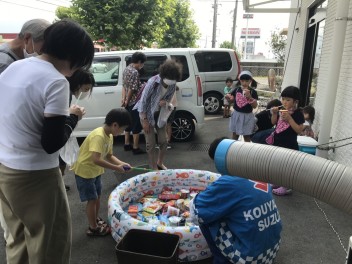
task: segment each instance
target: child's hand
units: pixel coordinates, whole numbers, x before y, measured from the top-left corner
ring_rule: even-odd
[[[116,171],[122,173],[124,173],[128,170],[125,170],[124,166],[127,166],[124,164],[119,164],[121,165],[117,165],[116,170]]]
[[[277,114],[279,110],[279,107],[272,107],[271,110],[272,114]]]
[[[281,117],[284,121],[289,122],[292,118],[290,113],[286,110],[287,111],[281,111],[281,113],[280,111]]]
[[[246,98],[250,98],[251,97],[250,92],[250,90],[249,89],[245,89],[243,90],[243,94]]]
[[[126,173],[127,172],[131,170],[131,166],[126,164],[124,165],[123,166],[123,167]]]

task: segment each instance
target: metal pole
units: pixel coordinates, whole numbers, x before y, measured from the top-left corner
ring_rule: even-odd
[[[246,33],[245,36],[245,48],[244,55],[244,59],[247,59],[247,43],[248,29],[248,22],[249,18],[247,17]]]
[[[236,0],[234,12],[233,19],[233,24],[232,35],[232,39],[231,43],[233,49],[235,45],[235,36],[236,26],[237,14],[238,0]]]
[[[212,44],[212,48],[215,48],[216,40],[216,35],[217,19],[217,14],[218,0],[214,0],[214,10],[213,23],[213,27]]]

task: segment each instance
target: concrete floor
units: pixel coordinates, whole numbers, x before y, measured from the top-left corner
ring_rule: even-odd
[[[352,217],[326,204],[298,192],[294,191],[292,195],[283,197],[276,197],[276,202],[278,206],[283,223],[282,243],[275,264],[316,264],[320,263],[331,264],[344,264],[349,238],[352,234]],[[85,204],[80,202],[72,172],[68,172],[64,179],[71,188],[67,193],[71,209],[73,229],[73,242],[71,264],[83,264],[108,264],[117,263],[115,248],[116,242],[109,236],[101,238],[91,238],[86,236],[87,222],[85,214]],[[207,116],[206,126],[202,129],[197,131],[193,141],[186,143],[173,143],[173,148],[167,152],[165,165],[170,168],[189,168],[216,171],[213,163],[209,158],[206,151],[207,146],[214,138],[222,136],[229,136],[228,127],[229,119],[225,119],[220,116]],[[103,189],[101,215],[105,216],[107,212],[107,202],[109,194],[120,183],[112,171],[107,171],[103,177]],[[147,155],[134,155],[130,152],[124,152],[122,147],[123,143],[122,138],[117,138],[114,150],[115,154],[121,159],[135,165],[147,164]],[[0,263],[6,263],[5,246],[2,231],[0,231]],[[211,259],[191,263],[198,264],[211,264]]]

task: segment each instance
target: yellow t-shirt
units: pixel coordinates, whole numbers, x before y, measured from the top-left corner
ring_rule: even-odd
[[[87,179],[94,178],[104,173],[104,168],[93,163],[92,158],[92,152],[102,153],[101,154],[102,159],[105,159],[108,154],[112,155],[113,139],[112,134],[108,135],[107,136],[102,126],[92,131],[87,137],[84,141],[80,148],[78,157],[77,161],[73,164],[72,169],[76,175]]]

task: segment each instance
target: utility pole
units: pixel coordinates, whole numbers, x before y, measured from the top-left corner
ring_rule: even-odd
[[[233,17],[233,22],[232,35],[232,39],[231,44],[233,48],[235,45],[235,34],[236,28],[237,14],[238,0],[236,0],[234,12]]]
[[[213,22],[213,26],[212,43],[212,48],[215,48],[216,40],[216,36],[217,20],[217,14],[218,4],[218,0],[214,0],[214,11]]]

